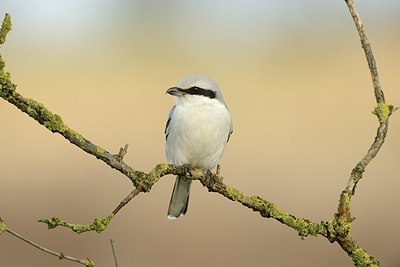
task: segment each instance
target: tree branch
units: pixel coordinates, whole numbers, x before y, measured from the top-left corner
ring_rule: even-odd
[[[374,93],[377,105],[373,112],[378,118],[380,124],[377,130],[377,133],[374,141],[367,153],[353,169],[347,185],[345,191],[351,195],[354,195],[357,184],[362,177],[366,167],[373,158],[377,155],[385,140],[388,128],[388,118],[396,109],[391,105],[387,105],[385,102],[384,94],[381,87],[377,68],[373,53],[364,28],[362,21],[355,8],[355,6],[352,0],[345,0],[359,34],[363,50],[364,50],[370,71],[374,89]]]
[[[7,227],[2,219],[0,217],[0,235],[4,232],[6,232],[29,244],[30,245],[44,252],[57,257],[60,259],[58,260],[63,260],[63,259],[82,264],[83,265],[89,267],[93,267],[96,265],[89,259],[79,259],[66,255],[62,252],[58,253],[44,247],[24,237]]]
[[[114,156],[120,161],[122,161],[124,156],[126,155],[129,145],[127,143],[124,147],[123,149],[121,146],[119,153]]]
[[[80,234],[86,232],[93,231],[97,231],[95,232],[100,233],[104,231],[110,222],[114,215],[112,214],[102,219],[98,218],[95,218],[93,222],[91,224],[87,225],[77,224],[73,224],[59,218],[55,217],[54,217],[50,219],[42,219],[38,221],[46,224],[48,224],[47,225],[49,229],[53,229],[59,226],[65,227],[70,229],[74,232]]]
[[[6,13],[4,18],[2,24],[0,31],[0,45],[4,44],[5,43],[7,34],[11,31],[12,28],[11,17],[8,13]]]
[[[397,108],[386,104],[383,91],[380,84],[378,72],[374,56],[360,17],[352,0],[345,0],[360,37],[362,47],[365,53],[372,80],[377,106],[372,113],[377,116],[379,124],[374,141],[366,154],[356,165],[352,171],[346,187],[340,196],[338,208],[334,221],[335,231],[338,235],[336,240],[343,249],[352,259],[355,266],[379,266],[379,261],[367,253],[363,248],[359,247],[350,234],[351,224],[354,219],[351,214],[350,210],[351,202],[351,198],[355,193],[356,187],[358,183],[362,178],[367,166],[377,154],[385,141],[386,136],[388,129],[389,117]]]
[[[119,265],[118,260],[116,254],[115,243],[113,239],[110,239],[111,246],[114,260],[115,263],[115,267],[118,267]]]
[[[368,40],[363,24],[359,15],[354,5],[353,0],[345,0],[356,27],[359,34],[363,50],[364,50],[370,71],[373,83],[375,96],[377,104],[384,103],[385,99],[384,94],[381,88],[376,64],[375,59],[372,52],[371,46]]]
[[[140,193],[142,192],[142,187],[140,186],[136,188],[125,198],[124,199],[114,210],[112,213],[114,215],[116,215],[119,211],[121,209],[127,204],[136,196]]]

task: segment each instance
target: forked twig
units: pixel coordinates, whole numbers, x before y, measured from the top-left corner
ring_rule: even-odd
[[[56,252],[55,252],[40,245],[24,237],[7,227],[5,231],[23,241],[40,250],[44,252],[57,257],[61,260],[65,259],[74,262],[79,263],[83,265],[88,267],[92,267],[95,266],[93,262],[89,259],[80,259],[69,256],[61,252],[60,253]]]

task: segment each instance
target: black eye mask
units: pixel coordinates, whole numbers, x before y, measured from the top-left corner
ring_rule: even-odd
[[[192,87],[187,89],[181,89],[180,91],[187,93],[185,94],[197,95],[201,95],[207,97],[211,99],[213,99],[216,97],[216,93],[215,92],[211,90],[205,89],[195,86]]]

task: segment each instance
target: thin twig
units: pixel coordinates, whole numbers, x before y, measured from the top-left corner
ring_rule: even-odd
[[[358,183],[362,178],[365,170],[367,166],[371,161],[377,154],[382,146],[385,140],[387,134],[388,128],[388,120],[380,123],[378,127],[375,139],[370,148],[366,154],[357,164],[352,171],[346,187],[345,192],[349,193],[352,197],[355,193],[356,187]]]
[[[119,267],[118,260],[116,254],[115,243],[113,239],[110,239],[111,246],[114,260],[115,264],[115,267]]]
[[[368,40],[363,24],[359,15],[354,5],[353,0],[346,0],[346,3],[349,9],[349,10],[359,34],[361,42],[368,64],[370,70],[371,76],[373,83],[375,96],[377,104],[385,102],[384,94],[381,88],[376,63],[372,51],[371,46]]]
[[[141,192],[143,191],[141,186],[140,186],[136,188],[129,194],[129,195],[122,200],[120,204],[116,207],[112,213],[114,215],[116,215],[119,211],[120,210],[131,200]]]
[[[79,259],[69,256],[68,256],[61,252],[59,253],[55,252],[40,245],[20,235],[14,231],[7,227],[5,231],[25,242],[40,250],[57,257],[61,260],[64,259],[74,262],[79,263],[85,266],[90,267],[95,266],[93,262],[91,260],[87,259]]]
[[[389,117],[394,111],[394,106],[386,105],[384,95],[380,83],[376,63],[361,19],[357,12],[354,4],[352,0],[345,0],[360,37],[361,42],[369,67],[374,89],[374,93],[377,105],[373,113],[378,117],[379,124],[375,139],[365,156],[356,164],[351,173],[349,180],[345,189],[341,194],[337,211],[337,215],[334,220],[334,229],[337,234],[335,239],[342,248],[352,258],[353,262],[356,266],[379,266],[379,261],[368,253],[356,243],[350,234],[351,224],[354,219],[350,212],[351,198],[354,195],[357,184],[362,178],[366,167],[377,154],[385,141],[386,136],[388,129],[388,121]]]
[[[126,144],[123,149],[122,147],[121,147],[118,154],[116,155],[114,156],[116,156],[118,160],[122,161],[127,152],[129,145],[130,144]]]
[[[380,124],[377,130],[377,134],[375,139],[367,153],[353,169],[347,185],[345,191],[354,196],[357,184],[361,179],[366,167],[373,158],[377,155],[385,140],[388,127],[388,118],[393,111],[394,108],[386,105],[383,91],[380,84],[378,72],[374,56],[360,17],[352,0],[345,0],[359,34],[361,42],[368,64],[373,84],[376,103],[379,105],[376,109],[376,114],[378,117]],[[392,111],[389,111],[391,107]]]

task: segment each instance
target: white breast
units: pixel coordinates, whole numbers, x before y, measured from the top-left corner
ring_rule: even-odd
[[[169,125],[166,152],[168,163],[180,165],[187,164],[193,167],[208,169],[212,169],[218,164],[223,152],[226,143],[231,130],[231,117],[229,112],[224,104],[217,100],[201,96],[189,96],[181,99],[176,105]]]

